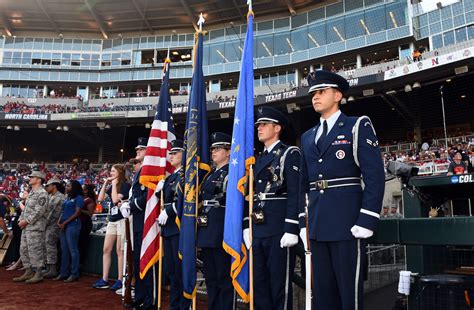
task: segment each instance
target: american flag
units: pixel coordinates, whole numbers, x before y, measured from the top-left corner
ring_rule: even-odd
[[[159,254],[159,227],[156,220],[160,213],[160,207],[159,200],[155,194],[159,192],[162,188],[166,177],[172,173],[174,169],[169,160],[168,154],[171,147],[171,142],[176,139],[173,123],[171,99],[169,93],[169,74],[170,60],[166,58],[164,67],[163,80],[161,87],[159,99],[147,146],[146,153],[140,175],[140,183],[148,188],[147,202],[146,206],[142,244],[140,255],[140,278],[144,278],[147,271],[160,259]]]

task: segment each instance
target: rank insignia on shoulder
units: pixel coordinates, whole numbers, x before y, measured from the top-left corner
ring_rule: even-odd
[[[376,147],[380,144],[379,143],[378,141],[373,141],[369,139],[366,139],[367,144],[371,145],[371,146]]]

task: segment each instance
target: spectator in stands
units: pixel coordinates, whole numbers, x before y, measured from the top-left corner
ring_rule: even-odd
[[[87,254],[87,250],[89,243],[90,233],[92,229],[92,220],[91,218],[94,213],[96,205],[96,197],[95,188],[94,184],[83,184],[84,199],[85,197],[83,208],[82,206],[80,217],[81,223],[81,227],[79,239],[80,262],[83,266]]]
[[[389,218],[389,206],[387,205],[383,205],[383,208],[381,213],[380,218],[385,219],[385,218]]]
[[[413,60],[415,62],[420,61],[422,56],[421,52],[418,50],[414,50],[412,54]]]
[[[447,175],[454,175],[467,173],[467,168],[466,163],[462,161],[462,155],[460,152],[456,152],[453,158],[453,162],[449,165]]]
[[[398,211],[398,207],[395,205],[394,204],[391,208],[389,216],[389,218],[395,219],[399,219],[403,217],[402,216]]]
[[[111,264],[111,253],[115,242],[116,245],[116,249],[118,264],[118,279],[110,288],[112,290],[117,290],[122,288],[122,280],[123,271],[122,267],[123,261],[123,246],[125,234],[124,220],[118,208],[118,204],[123,200],[128,199],[131,185],[127,181],[125,177],[125,166],[120,164],[116,164],[112,166],[110,177],[106,179],[100,191],[98,199],[100,203],[105,199],[106,195],[111,198],[112,202],[108,212],[110,212],[103,249],[103,273],[102,278],[97,281],[92,287],[102,289],[109,288],[108,278]]]
[[[59,276],[54,280],[64,280],[66,283],[78,281],[79,277],[79,260],[80,262],[78,243],[81,224],[79,217],[84,203],[82,187],[78,181],[72,179],[66,186],[66,190],[67,198],[62,207],[63,210],[58,224],[61,230],[60,238],[61,248],[61,267]]]
[[[15,262],[7,268],[7,271],[11,271],[16,270],[22,267],[22,262],[20,258],[20,247],[22,230],[19,226],[18,223],[18,219],[20,216],[22,212],[22,210],[19,204],[17,205],[16,205],[14,213],[10,220],[11,220],[12,226],[11,224],[13,234],[13,238],[11,247],[13,248],[14,258]]]

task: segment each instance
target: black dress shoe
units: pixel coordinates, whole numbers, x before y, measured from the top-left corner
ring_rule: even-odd
[[[72,275],[70,276],[62,282],[66,283],[69,283],[78,281],[79,278],[76,276],[72,276]]]
[[[141,305],[134,308],[134,309],[139,310],[153,310],[157,308],[152,306],[153,305],[148,305],[142,304]]]

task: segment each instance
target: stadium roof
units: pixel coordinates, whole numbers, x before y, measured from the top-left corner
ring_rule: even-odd
[[[0,23],[3,35],[10,36],[28,33],[49,32],[53,34],[76,35],[80,33],[88,33],[104,38],[108,38],[113,34],[141,33],[149,35],[164,31],[192,31],[200,13],[203,13],[208,27],[231,22],[246,22],[247,4],[245,0],[210,0],[206,1],[194,0],[2,0],[0,4]],[[253,0],[253,8],[259,18],[274,16],[290,16],[320,5],[327,0]]]

